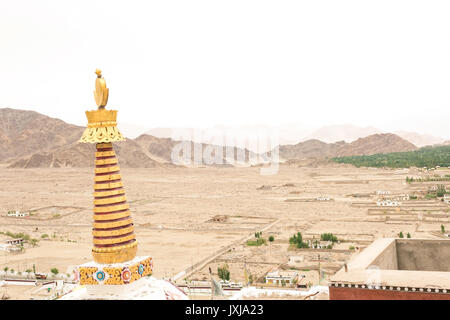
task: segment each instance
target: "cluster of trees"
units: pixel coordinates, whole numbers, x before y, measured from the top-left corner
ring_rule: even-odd
[[[259,246],[267,243],[266,239],[262,238],[262,231],[255,233],[255,240],[248,240],[246,244],[249,246]],[[270,236],[269,239],[270,242],[272,242],[274,241],[274,237],[272,236]]]
[[[337,237],[331,233],[324,233],[322,234],[321,235],[321,240],[324,241],[331,241],[333,243],[338,241]]]
[[[414,151],[406,152],[399,152],[382,154],[378,154],[362,156],[356,156],[336,157],[331,159],[338,163],[347,163],[355,165],[357,167],[365,166],[366,167],[385,167],[398,168],[421,167],[426,167],[430,168],[438,166],[445,167],[450,166],[450,146],[441,146],[437,147],[424,147]]]
[[[410,177],[406,176],[406,182],[410,183],[415,182],[424,182],[443,181],[450,181],[450,175],[446,175],[442,176],[438,175],[433,175],[435,176],[417,177],[418,178]]]
[[[297,232],[297,234],[295,234],[289,239],[289,243],[296,246],[296,248],[307,248],[309,247],[308,243],[304,242],[303,241],[302,236],[300,232]]]
[[[442,197],[449,192],[446,191],[446,190],[445,186],[441,184],[442,185],[438,185],[436,191],[430,191],[426,194],[425,198],[428,199],[435,199],[438,197]]]
[[[402,231],[398,234],[399,238],[404,238],[404,235]],[[407,238],[411,238],[411,235],[408,231],[407,236]]]
[[[223,280],[230,280],[230,272],[227,264],[226,264],[221,267],[218,267],[218,276]]]
[[[36,273],[35,265],[33,263],[33,269],[29,269],[29,268],[24,271],[27,273],[32,273],[30,272]],[[55,275],[55,276],[59,274],[59,270],[57,268],[53,268],[49,271],[51,271],[51,273]],[[10,268],[6,266],[3,269],[6,273],[8,270],[12,273],[14,273],[14,269],[10,269]],[[18,272],[19,275],[23,273],[19,271]],[[67,274],[67,276],[70,276],[70,274]],[[228,276],[229,278],[229,273]]]
[[[445,186],[441,184],[442,185],[438,185],[436,193],[437,198],[438,197],[443,197],[447,192]]]
[[[30,235],[22,233],[23,232],[17,233],[13,233],[9,231],[5,231],[7,232],[0,232],[0,234],[3,234],[7,236],[11,237],[15,239],[17,239],[21,238],[27,241],[29,241],[31,239]]]

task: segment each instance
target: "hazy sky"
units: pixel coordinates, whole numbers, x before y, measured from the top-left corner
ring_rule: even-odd
[[[29,109],[76,124],[86,125],[84,111],[96,108],[93,95],[96,68],[101,68],[111,93],[107,108],[118,108],[119,121],[151,127],[235,125],[298,123],[314,126],[349,123],[361,126],[371,125],[384,130],[405,129],[450,138],[450,1],[362,1],[240,1],[169,1],[3,1],[0,6],[0,107]]]

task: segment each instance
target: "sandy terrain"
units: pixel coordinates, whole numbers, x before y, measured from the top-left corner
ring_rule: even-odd
[[[288,263],[290,256],[298,256],[301,252],[289,250],[288,238],[299,230],[305,239],[319,239],[321,233],[331,232],[343,241],[336,249],[336,257],[329,256],[330,272],[344,263],[355,252],[348,250],[350,245],[364,247],[378,237],[395,237],[401,230],[405,235],[409,232],[414,237],[435,238],[434,232],[439,231],[441,223],[450,230],[449,206],[440,201],[431,201],[423,211],[434,210],[441,212],[434,218],[425,216],[420,219],[416,213],[408,215],[415,207],[413,201],[405,201],[401,208],[410,219],[402,220],[393,207],[369,216],[369,208],[376,208],[376,190],[388,190],[397,195],[427,188],[419,183],[405,184],[405,178],[410,171],[329,166],[316,168],[281,166],[277,175],[264,176],[259,174],[259,168],[169,168],[125,169],[121,171],[136,228],[139,245],[138,255],[151,255],[155,262],[155,276],[171,277],[231,244],[230,250],[203,267],[193,278],[203,278],[210,265],[215,273],[219,264],[229,261],[232,280],[243,281],[242,261],[246,261],[250,271],[262,276],[269,270]],[[40,241],[37,247],[26,246],[25,253],[15,255],[0,251],[0,268],[8,267],[23,271],[35,264],[37,272],[49,272],[54,266],[62,272],[70,272],[71,267],[91,260],[91,241],[93,170],[65,168],[53,169],[12,169],[0,168],[0,232],[23,232]],[[276,240],[270,246],[254,247],[244,246],[242,241],[270,224],[275,223],[263,233],[263,237],[274,236]],[[32,210],[33,216],[22,218],[6,217],[7,210]],[[211,222],[215,215],[228,215],[226,222]],[[350,196],[356,193],[371,193],[370,197],[358,198]],[[329,196],[332,201],[315,201],[318,196]],[[317,265],[305,259],[305,266]],[[44,233],[50,236],[45,240],[41,238]],[[296,201],[302,199],[313,199],[309,201]]]

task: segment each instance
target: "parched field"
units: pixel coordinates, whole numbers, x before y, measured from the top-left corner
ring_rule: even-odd
[[[298,270],[312,271],[318,263],[316,254],[290,248],[287,240],[299,230],[305,239],[319,239],[321,233],[332,232],[342,241],[333,250],[323,251],[321,266],[331,275],[357,251],[348,250],[350,246],[363,248],[378,237],[396,237],[400,231],[415,238],[437,238],[441,224],[450,229],[449,206],[441,201],[435,200],[414,204],[413,200],[404,201],[398,208],[376,209],[377,190],[387,190],[394,194],[407,194],[427,188],[418,183],[408,184],[404,181],[410,170],[369,169],[335,165],[313,168],[282,165],[276,175],[260,175],[259,168],[171,168],[125,169],[121,171],[136,230],[139,246],[137,255],[151,255],[154,259],[155,277],[172,277],[194,265],[198,267],[188,276],[192,279],[207,278],[209,266],[215,274],[219,265],[229,263],[232,280],[243,281],[243,264],[258,277],[275,268],[296,266],[291,257],[303,256],[297,267]],[[12,169],[0,168],[0,232],[21,232],[40,240],[36,247],[27,246],[23,254],[9,254],[0,250],[0,268],[7,266],[16,270],[30,269],[34,263],[37,272],[48,272],[55,267],[62,272],[70,272],[74,266],[91,260],[91,242],[93,169],[60,168],[56,169]],[[245,242],[254,237],[254,232],[263,230],[263,237],[274,236],[275,242],[262,246],[246,246]],[[32,211],[33,216],[20,218],[5,216],[8,210]],[[319,196],[330,197],[329,201],[316,201]],[[227,216],[222,220],[215,220],[215,216]]]

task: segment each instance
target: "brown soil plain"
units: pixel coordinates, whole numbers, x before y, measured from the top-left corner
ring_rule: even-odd
[[[202,168],[168,167],[146,168],[123,168],[121,172],[131,210],[139,246],[137,255],[148,255],[154,258],[154,276],[172,278],[184,270],[190,271],[176,281],[209,279],[209,268],[217,275],[217,268],[225,263],[229,266],[232,281],[244,281],[244,264],[255,279],[262,279],[268,271],[276,269],[300,270],[312,285],[319,281],[317,273],[319,263],[327,278],[338,270],[353,255],[379,237],[397,237],[399,232],[408,233],[414,238],[438,238],[442,223],[448,231],[450,227],[450,206],[439,200],[407,200],[397,207],[377,207],[376,202],[380,196],[376,195],[376,190],[389,190],[393,195],[425,192],[432,183],[405,183],[405,177],[418,173],[411,169],[377,169],[328,164],[315,167],[291,165],[280,165],[277,175],[261,175],[259,167],[233,168],[206,167]],[[25,271],[35,265],[37,272],[48,272],[55,267],[62,273],[70,273],[73,266],[91,261],[93,168],[48,168],[26,169],[8,168],[0,167],[0,232],[22,232],[40,240],[35,247],[27,245],[23,254],[13,254],[0,251],[0,268],[8,267],[17,271]],[[305,240],[319,239],[321,233],[333,233],[341,241],[331,249],[295,249],[289,246],[289,238],[300,230]],[[273,235],[275,240],[261,246],[247,246],[246,241],[253,238],[256,231],[263,231],[263,238]],[[7,217],[7,210],[31,211],[30,217]],[[316,201],[317,196],[328,196],[330,201]],[[448,169],[441,169],[442,175],[450,173]],[[213,219],[222,214],[226,219]]]

